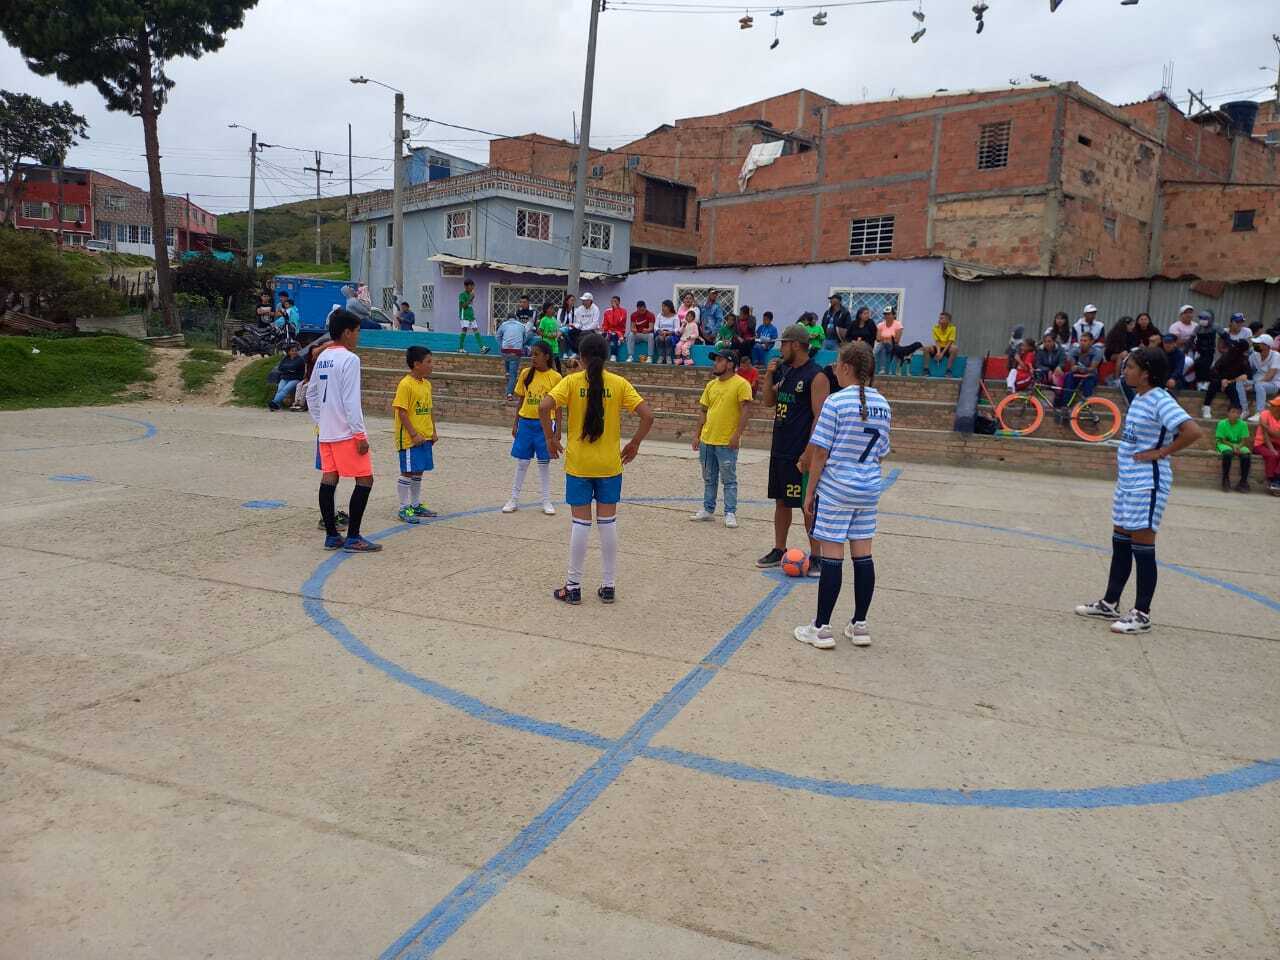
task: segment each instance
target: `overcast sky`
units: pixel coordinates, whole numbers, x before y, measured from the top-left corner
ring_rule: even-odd
[[[1218,6],[1199,0],[1142,0],[1137,6],[1120,6],[1119,0],[1068,0],[1051,16],[1047,0],[989,0],[984,33],[976,36],[970,0],[923,0],[928,34],[912,45],[914,1],[829,7],[827,27],[812,26],[809,11],[791,9],[780,19],[756,10],[754,29],[739,30],[740,7],[727,7],[711,15],[626,9],[641,0],[610,0],[600,30],[592,141],[596,147],[616,146],[672,119],[718,111],[802,86],[844,102],[947,89],[1000,86],[1035,73],[1076,82],[1116,104],[1140,100],[1160,87],[1163,64],[1174,61],[1173,95],[1185,109],[1187,87],[1203,90],[1210,102],[1266,97],[1276,78],[1277,51],[1269,36],[1280,31],[1280,8],[1274,0],[1235,0]],[[362,73],[404,90],[410,113],[506,134],[536,131],[569,139],[581,100],[589,0],[341,0],[263,0],[220,52],[169,66],[176,85],[160,123],[165,188],[219,212],[247,207],[247,133],[226,127],[232,121],[256,128],[263,142],[327,151],[325,194],[346,193],[346,123],[353,125],[356,190],[391,185],[392,93],[375,86],[351,86],[348,77]],[[67,162],[101,170],[144,187],[146,183],[140,120],[106,110],[93,87],[69,88],[28,71],[17,51],[0,43],[0,87],[68,101],[89,119],[91,141],[73,150]],[[311,153],[272,148],[260,155],[258,205],[312,196]],[[474,133],[413,124],[414,139],[482,162],[488,157],[483,138]],[[776,23],[781,44],[769,51]]]

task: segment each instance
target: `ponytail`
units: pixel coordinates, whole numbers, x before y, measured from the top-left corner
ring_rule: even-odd
[[[579,355],[584,365],[588,384],[587,395],[587,405],[584,418],[581,439],[591,442],[597,441],[604,432],[604,382],[603,377],[607,348],[604,338],[593,332],[582,337],[579,343]]]

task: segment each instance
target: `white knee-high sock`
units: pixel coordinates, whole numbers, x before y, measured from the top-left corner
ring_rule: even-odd
[[[421,488],[422,480],[421,476],[411,478],[410,486],[410,504],[415,507],[421,505]]]
[[[541,496],[544,502],[550,500],[550,461],[539,461],[538,464],[539,477],[541,490]]]
[[[399,503],[402,508],[411,506],[412,502],[411,497],[411,478],[401,475],[398,480],[397,488],[398,488]]]
[[[616,517],[597,519],[597,528],[600,540],[602,555],[602,584],[607,587],[615,586],[617,555],[618,546],[616,521]]]
[[[592,522],[573,518],[571,528],[569,565],[566,581],[567,587],[580,586],[582,578]]]
[[[531,460],[517,460],[511,496],[511,501],[518,501],[527,473]]]

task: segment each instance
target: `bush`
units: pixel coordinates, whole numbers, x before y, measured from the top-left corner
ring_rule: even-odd
[[[112,335],[53,338],[35,337],[0,337],[0,409],[111,403],[122,398],[120,393],[131,384],[153,378],[148,369],[151,362],[150,348],[134,340]]]
[[[127,312],[127,303],[123,295],[112,289],[97,277],[97,268],[90,259],[77,251],[60,254],[53,237],[44,231],[2,229],[0,233],[0,300],[7,302],[17,294],[33,297],[32,311],[50,320],[65,321],[92,316],[118,316]]]
[[[239,405],[259,407],[265,406],[274,395],[275,389],[267,380],[268,375],[278,364],[278,357],[261,357],[244,366],[236,376],[233,386],[233,402]]]

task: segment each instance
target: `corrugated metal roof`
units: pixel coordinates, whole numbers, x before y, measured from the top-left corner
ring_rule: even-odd
[[[567,270],[505,263],[467,258],[444,254],[436,254],[427,258],[432,261],[473,268],[485,268],[508,272],[544,276],[567,277]],[[580,277],[590,280],[620,279],[619,275],[582,271]]]

